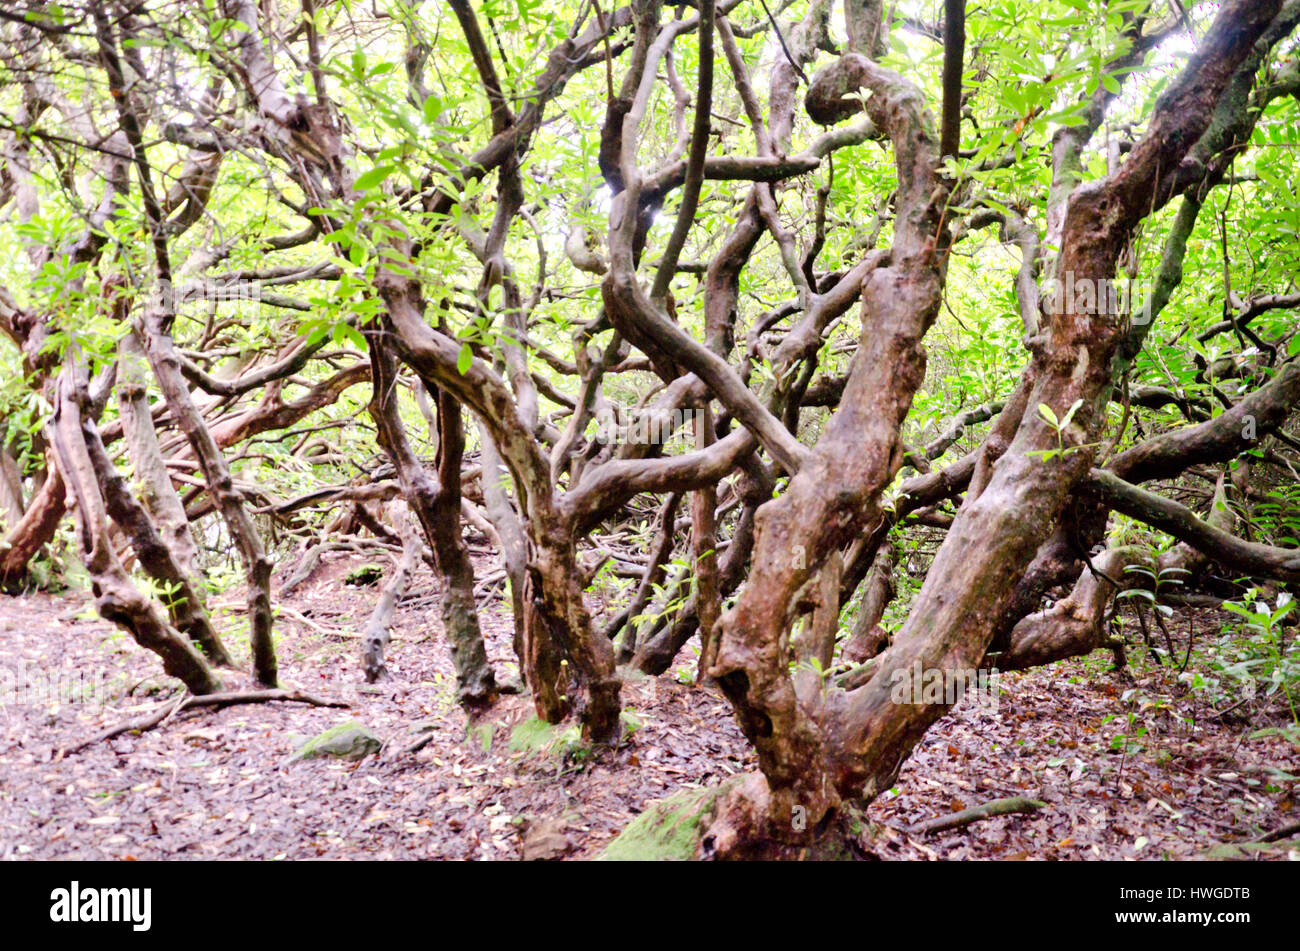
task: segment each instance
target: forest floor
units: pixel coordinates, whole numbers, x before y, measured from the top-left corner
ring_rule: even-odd
[[[0,597],[0,681],[60,682],[64,697],[11,695],[0,708],[0,858],[86,859],[235,858],[262,859],[594,857],[647,804],[686,786],[715,784],[756,765],[722,695],[714,688],[659,678],[629,678],[623,691],[628,737],[618,749],[592,755],[558,731],[538,730],[527,696],[506,696],[470,728],[454,700],[454,676],[441,634],[435,578],[422,567],[395,616],[388,661],[393,678],[371,687],[359,675],[357,638],[379,590],[342,583],[363,561],[328,557],[312,578],[285,600],[276,631],[284,685],[352,705],[348,710],[276,702],[181,713],[152,731],[122,735],[63,756],[60,751],[168,701],[178,688],[152,656],[96,615],[86,593]],[[1107,652],[1004,678],[996,709],[967,700],[931,730],[904,768],[897,786],[868,807],[877,828],[872,851],[881,859],[1153,859],[1198,857],[1220,843],[1244,843],[1296,821],[1300,753],[1281,736],[1250,737],[1263,724],[1205,717],[1168,667],[1156,667],[1135,651],[1129,673],[1110,671]],[[286,760],[303,740],[354,717],[385,741],[384,750],[359,762]],[[926,838],[907,832],[915,823],[1011,794],[1047,802],[1039,813],[1003,816]],[[495,598],[482,608],[482,623],[498,679],[515,679],[508,610]],[[235,649],[244,620],[232,591],[213,612]],[[1300,839],[1244,852],[1251,858],[1300,858]],[[84,703],[66,695],[77,671],[93,671]],[[231,689],[250,687],[246,674],[222,673]],[[677,662],[684,679],[696,660],[689,648]],[[433,739],[416,754],[408,748],[431,729]],[[1217,619],[1209,615],[1195,626],[1217,633]]]

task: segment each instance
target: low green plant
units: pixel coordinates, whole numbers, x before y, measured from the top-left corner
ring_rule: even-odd
[[[1241,620],[1225,624],[1215,644],[1203,653],[1198,670],[1187,676],[1192,690],[1201,694],[1212,704],[1261,698],[1282,698],[1294,724],[1300,727],[1300,719],[1297,715],[1297,701],[1300,697],[1300,631],[1282,623],[1295,609],[1295,599],[1288,593],[1280,593],[1271,606],[1255,589],[1249,589],[1239,601],[1225,601],[1223,608]]]

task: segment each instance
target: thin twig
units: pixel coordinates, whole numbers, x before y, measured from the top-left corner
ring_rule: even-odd
[[[804,83],[808,85],[808,78],[789,50],[779,26],[764,0],[759,1],[771,24],[786,58]]]

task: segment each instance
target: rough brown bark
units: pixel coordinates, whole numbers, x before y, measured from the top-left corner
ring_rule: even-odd
[[[718,565],[715,514],[718,493],[712,485],[698,490],[693,494],[691,507],[692,521],[692,549],[695,562],[695,592],[701,649],[698,666],[697,683],[705,679],[716,658],[718,643],[716,626],[721,612],[721,595]],[[694,419],[696,447],[701,450],[707,448],[715,439],[711,410],[706,404]]]
[[[864,588],[851,634],[842,651],[843,660],[852,663],[861,663],[877,655],[888,645],[888,633],[879,625],[884,614],[895,593],[892,575],[897,555],[892,545],[886,544],[881,546],[864,582]]]
[[[980,660],[1006,600],[1032,554],[1047,535],[1069,489],[1085,475],[1092,453],[1086,446],[1099,432],[1111,380],[1111,361],[1122,327],[1112,316],[1068,313],[1055,317],[1041,339],[1033,343],[1031,407],[1045,402],[1061,415],[1079,399],[1078,430],[1064,436],[1072,452],[1048,463],[1032,453],[1055,446],[1058,436],[1035,414],[1026,414],[982,494],[968,498],[934,563],[908,620],[871,682],[849,695],[836,714],[835,782],[842,788],[877,793],[897,769],[901,756],[943,710],[889,703],[889,673],[919,661],[923,668],[974,667]],[[1075,278],[1110,279],[1119,252],[1135,223],[1170,197],[1172,169],[1207,126],[1226,83],[1279,8],[1279,3],[1239,3],[1224,7],[1190,64],[1160,99],[1149,132],[1113,177],[1077,190],[1066,213],[1060,273],[1074,272]]]
[[[223,666],[234,666],[234,662],[211,623],[196,585],[144,509],[129,490],[123,477],[112,463],[93,422],[83,416],[81,421],[83,440],[108,513],[127,537],[142,567],[163,589],[162,600],[174,625],[200,647],[211,662]]]
[[[267,687],[275,687],[278,681],[278,667],[272,637],[273,618],[269,593],[272,565],[242,498],[234,486],[229,467],[196,406],[181,374],[174,344],[168,331],[166,315],[158,308],[146,307],[144,322],[146,352],[172,416],[189,441],[201,466],[209,489],[243,562],[247,584],[250,641],[256,682]]]
[[[1091,469],[1085,489],[1117,511],[1165,531],[1215,560],[1252,575],[1293,583],[1300,582],[1300,550],[1281,548],[1242,540],[1198,517],[1188,509],[1178,503],[1125,482],[1113,474],[1100,469]]]
[[[979,663],[1014,586],[1051,528],[1071,487],[1086,475],[1109,396],[1111,361],[1123,328],[1113,314],[1063,313],[1028,343],[1034,359],[1003,415],[1009,447],[979,473],[895,644],[877,660],[875,677],[851,693],[827,693],[819,710],[798,703],[786,669],[787,618],[795,592],[852,530],[878,520],[879,495],[897,470],[898,429],[919,376],[919,341],[936,309],[942,280],[939,216],[931,196],[940,193],[936,149],[909,85],[850,52],[844,57],[874,94],[866,103],[873,121],[892,135],[899,171],[898,218],[890,265],[873,273],[865,287],[864,336],[854,362],[873,356],[865,371],[855,365],[836,413],[784,495],[760,509],[758,540],[751,577],[735,609],[724,618],[723,644],[715,671],[759,757],[767,788],[736,803],[737,810],[760,816],[759,823],[772,838],[789,839],[793,807],[804,807],[813,826],[836,809],[842,796],[873,798],[891,782],[907,753],[944,707],[892,703],[891,675],[895,670],[972,668]],[[1065,214],[1059,273],[1108,281],[1135,224],[1174,195],[1174,168],[1208,126],[1221,93],[1281,3],[1238,3],[1224,7],[1190,64],[1160,99],[1147,135],[1113,176],[1075,190]],[[1078,401],[1076,424],[1060,435],[1023,408],[1047,404],[1061,417]],[[1037,453],[1063,445],[1071,450],[1047,462]]]
[[[812,808],[816,819],[838,800],[823,771],[826,763],[820,729],[797,699],[788,673],[786,656],[791,599],[834,551],[843,547],[855,532],[884,523],[879,497],[901,467],[903,452],[899,431],[924,372],[924,354],[919,342],[938,312],[943,275],[942,217],[947,191],[939,173],[937,141],[918,91],[910,82],[856,54],[845,54],[873,94],[867,103],[872,122],[889,133],[895,148],[900,184],[895,243],[889,266],[871,271],[863,288],[863,332],[840,403],[817,445],[783,494],[758,510],[755,554],[748,581],[735,607],[723,617],[721,647],[712,672],[735,707],[745,733],[755,746],[772,795],[768,803],[773,831],[790,830],[790,810],[799,803]]]
[[[78,542],[100,615],[124,628],[142,646],[161,656],[165,671],[179,679],[196,695],[220,692],[223,685],[196,648],[176,632],[159,613],[153,602],[142,594],[131,581],[115,554],[110,538],[110,527],[91,456],[84,441],[82,404],[73,366],[69,363],[56,383],[57,401],[52,430],[59,463],[75,506]]]
[[[132,328],[120,341],[116,392],[120,418],[141,501],[161,532],[183,572],[192,576],[198,565],[198,550],[182,503],[173,485],[159,446],[147,394],[145,372],[148,366],[138,334]]]
[[[392,616],[399,600],[405,591],[420,555],[422,546],[413,532],[403,529],[403,552],[396,565],[396,569],[383,586],[375,606],[362,632],[362,669],[367,681],[373,683],[386,675],[385,653],[390,637],[390,627]]]
[[[522,596],[524,604],[524,661],[539,716],[556,723],[575,707],[581,711],[584,733],[598,743],[614,743],[618,740],[619,685],[612,645],[594,634],[581,590],[572,520],[556,502],[548,460],[519,415],[518,407],[497,375],[476,359],[463,374],[458,368],[459,346],[427,325],[420,311],[421,289],[411,280],[383,271],[376,281],[384,300],[387,329],[400,356],[432,388],[442,388],[475,411],[487,427],[520,492],[528,547]],[[568,680],[588,692],[587,703],[578,703]]]
[[[438,535],[434,542],[435,556],[447,582],[442,604],[443,626],[451,643],[463,702],[488,703],[496,696],[497,684],[487,657],[474,598],[474,573],[460,527],[461,504],[460,473],[465,443],[461,405],[448,393],[440,389],[436,395],[439,431],[438,467],[440,488],[434,512]]]
[[[65,512],[65,485],[53,451],[47,455],[46,479],[30,501],[24,515],[0,543],[0,587],[10,588],[18,584],[26,575],[28,564],[41,548],[53,539]]]
[[[144,306],[143,339],[145,350],[173,419],[189,441],[244,564],[247,582],[250,634],[255,676],[261,686],[276,687],[278,679],[277,664],[272,637],[272,617],[269,590],[272,566],[255,527],[232,480],[228,466],[190,394],[170,332],[173,319],[172,274],[164,214],[156,196],[140,123],[126,94],[124,73],[117,51],[117,39],[105,10],[95,7],[94,16],[99,50],[122,130],[130,144],[146,217],[152,239],[156,282],[151,300]]]
[[[435,393],[438,409],[439,443],[439,478],[430,475],[412,449],[401,419],[397,397],[397,362],[378,331],[368,333],[373,377],[370,413],[376,425],[377,438],[397,470],[404,494],[430,546],[444,582],[441,603],[442,620],[457,674],[457,694],[461,704],[480,705],[491,702],[496,696],[495,678],[486,656],[473,595],[474,576],[460,531],[460,463],[464,443],[459,404],[439,389]]]

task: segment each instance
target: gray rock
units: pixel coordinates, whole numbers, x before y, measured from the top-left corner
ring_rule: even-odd
[[[329,757],[357,761],[380,750],[383,744],[372,732],[359,721],[351,720],[326,730],[302,744],[290,758],[290,762],[321,757]]]

